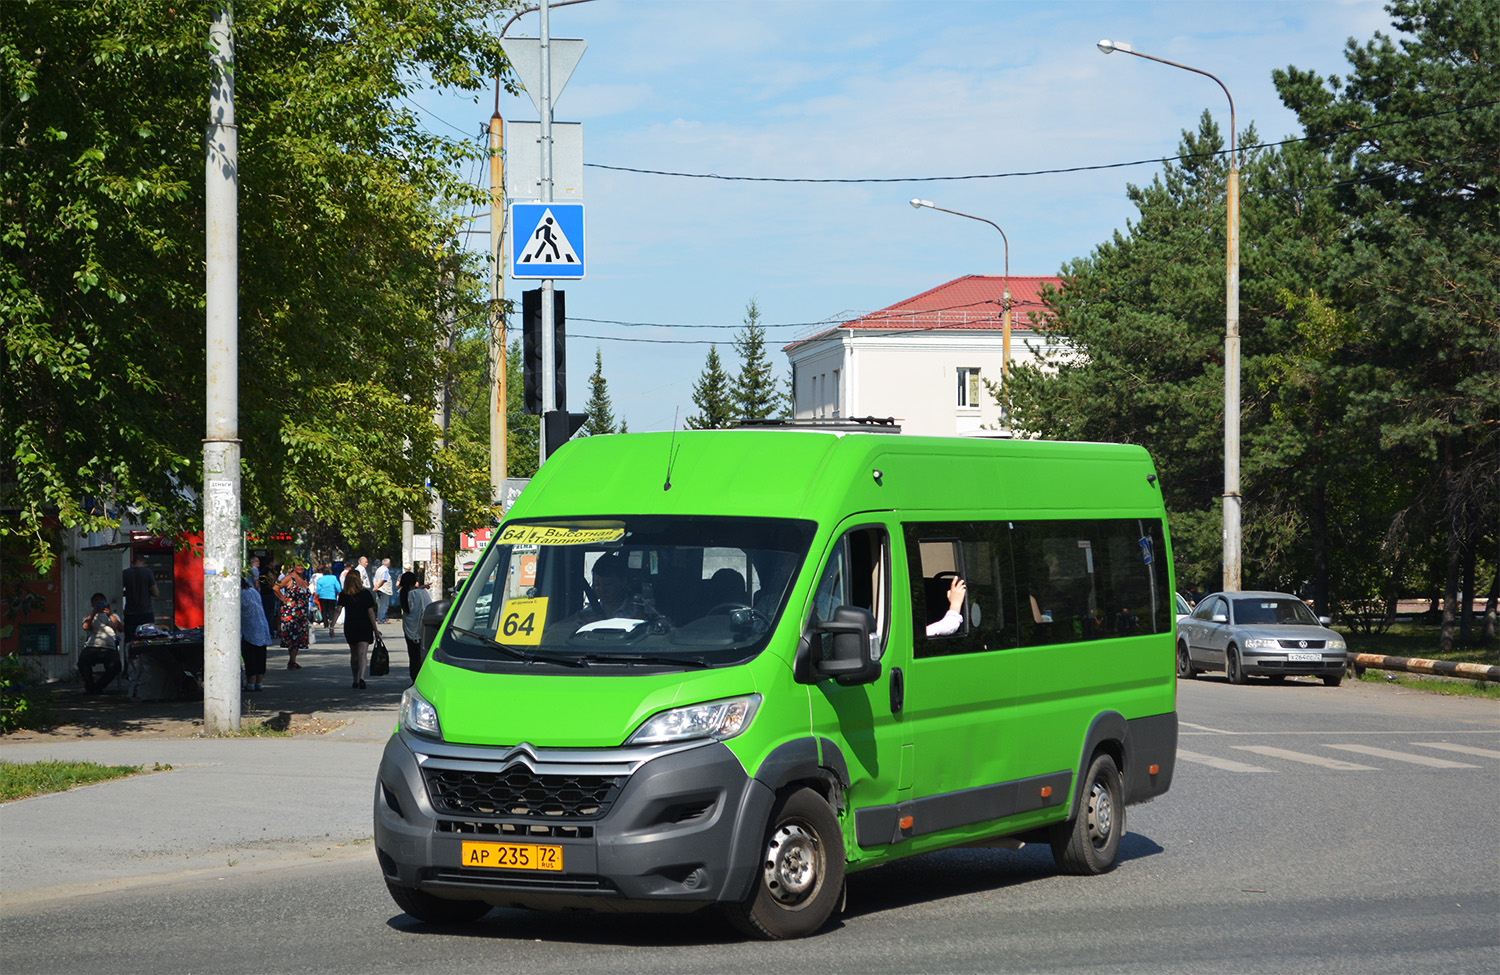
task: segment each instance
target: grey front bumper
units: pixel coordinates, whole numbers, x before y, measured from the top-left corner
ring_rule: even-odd
[[[388,742],[382,759],[374,799],[375,842],[382,871],[389,882],[443,897],[542,909],[586,908],[600,910],[693,910],[714,902],[742,900],[752,889],[773,792],[747,775],[735,755],[721,742],[593,750],[459,746],[428,741],[402,731]],[[461,849],[465,841],[536,844],[561,848],[562,872],[464,866]],[[576,783],[599,788],[603,802],[565,802],[544,810],[547,800],[497,801],[486,786],[503,778],[534,790],[515,795],[549,793],[566,801],[577,796]]]

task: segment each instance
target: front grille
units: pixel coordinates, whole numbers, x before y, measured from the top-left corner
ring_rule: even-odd
[[[441,868],[428,872],[427,877],[432,881],[443,883],[555,892],[562,893],[578,892],[589,893],[616,893],[616,888],[607,879],[591,875],[565,875],[533,876],[518,872],[459,868]]]
[[[1281,649],[1294,651],[1301,650],[1320,650],[1324,649],[1326,640],[1312,640],[1286,639],[1277,641]]]
[[[423,769],[425,783],[433,805],[441,813],[464,816],[473,815],[559,819],[597,819],[605,815],[623,783],[623,778],[606,776],[538,774],[521,764],[513,764],[498,772],[461,770],[427,767]]]
[[[594,827],[585,825],[568,825],[548,823],[514,823],[438,820],[436,824],[436,832],[466,835],[497,836],[516,838],[531,838],[590,839],[594,837]]]

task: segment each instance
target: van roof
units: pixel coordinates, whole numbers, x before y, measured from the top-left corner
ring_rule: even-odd
[[[637,514],[736,515],[836,520],[853,512],[905,509],[948,513],[1006,511],[1064,518],[1069,511],[1160,517],[1163,507],[1153,463],[1143,447],[1117,444],[912,436],[783,429],[737,429],[592,436],[571,441],[550,457],[513,506],[507,519]]]

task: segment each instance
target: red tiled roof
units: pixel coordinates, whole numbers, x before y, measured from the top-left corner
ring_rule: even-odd
[[[1006,281],[1004,276],[966,275],[885,308],[822,330],[815,335],[792,342],[785,349],[838,329],[905,330],[997,330],[1002,327],[1002,298]],[[1012,275],[1010,279],[1012,331],[1030,331],[1029,315],[1045,311],[1040,296],[1043,285],[1061,288],[1062,278],[1055,276],[1026,276]]]

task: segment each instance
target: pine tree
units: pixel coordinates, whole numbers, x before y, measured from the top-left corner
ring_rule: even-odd
[[[616,433],[615,418],[607,387],[607,381],[602,374],[602,352],[596,348],[596,364],[595,369],[589,380],[590,396],[586,406],[587,419],[580,431],[581,435],[588,436]]]
[[[726,429],[734,423],[735,417],[730,378],[724,371],[715,345],[711,345],[703,372],[694,386],[692,399],[699,412],[686,418],[685,423],[689,429]]]
[[[771,363],[767,358],[764,345],[765,329],[759,324],[760,316],[757,304],[753,299],[747,305],[743,331],[736,337],[735,348],[741,359],[741,370],[733,385],[732,394],[733,409],[741,421],[763,420],[778,412],[780,394],[773,376]]]

